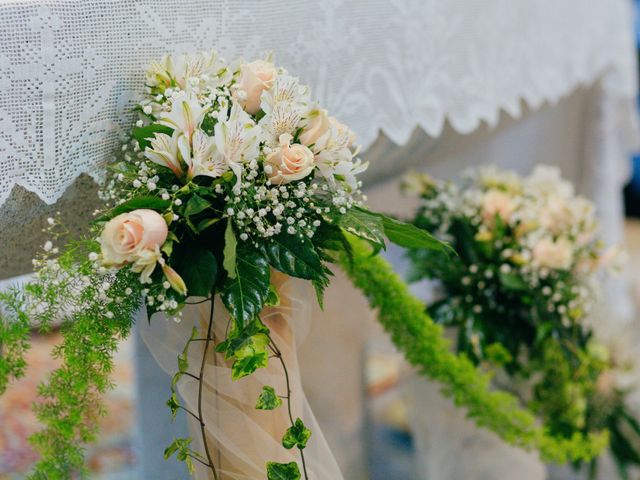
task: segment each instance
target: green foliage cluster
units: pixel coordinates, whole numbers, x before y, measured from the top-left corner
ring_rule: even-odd
[[[62,255],[55,259],[46,256],[41,259],[37,278],[22,288],[5,291],[0,299],[4,307],[5,315],[0,332],[0,342],[5,346],[0,361],[0,383],[4,388],[11,377],[18,378],[24,374],[24,356],[31,327],[47,332],[54,321],[62,321],[63,342],[54,348],[53,355],[61,364],[39,388],[42,401],[35,405],[36,414],[43,428],[30,439],[41,455],[30,478],[53,480],[64,480],[85,474],[84,457],[84,445],[95,438],[97,431],[97,418],[104,413],[100,396],[111,387],[110,375],[113,367],[113,356],[120,340],[128,335],[134,314],[140,305],[140,284],[130,271],[124,270],[109,276],[98,275],[88,257],[88,253],[96,249],[96,243],[81,241],[68,246]]]
[[[351,257],[343,255],[340,264],[357,287],[361,289],[373,307],[377,309],[379,320],[396,345],[405,355],[408,361],[426,375],[443,384],[443,392],[452,398],[457,405],[466,409],[469,416],[479,425],[494,431],[507,443],[528,449],[537,448],[544,460],[562,463],[573,461],[591,461],[607,444],[608,436],[606,432],[593,432],[585,435],[577,431],[569,437],[552,434],[547,427],[538,424],[533,413],[520,407],[516,398],[504,392],[490,390],[490,376],[478,370],[466,356],[453,353],[448,341],[443,337],[443,329],[433,321],[425,311],[423,303],[411,295],[407,286],[393,271],[390,265],[381,257],[372,255],[372,248],[358,239],[351,239]]]

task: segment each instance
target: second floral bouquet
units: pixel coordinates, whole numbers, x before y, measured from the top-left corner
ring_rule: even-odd
[[[504,374],[496,376],[495,383],[514,392],[540,416],[553,434],[567,439],[576,434],[609,429],[612,450],[622,470],[640,460],[637,442],[640,437],[640,426],[624,403],[625,392],[612,381],[613,359],[605,346],[597,341],[588,320],[599,295],[602,271],[615,268],[619,257],[616,247],[606,250],[598,237],[598,227],[593,204],[584,198],[575,195],[571,184],[561,178],[558,169],[539,165],[530,176],[522,177],[512,172],[489,168],[468,171],[462,187],[418,175],[409,176],[404,187],[422,197],[422,205],[414,220],[417,226],[452,244],[459,255],[446,261],[426,251],[412,250],[413,281],[425,278],[438,280],[440,288],[439,299],[428,306],[428,312],[436,322],[457,332],[456,348],[475,363]]]

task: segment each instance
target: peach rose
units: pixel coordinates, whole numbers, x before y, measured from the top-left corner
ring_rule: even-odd
[[[551,238],[543,238],[535,244],[532,251],[534,263],[539,266],[554,269],[570,269],[573,259],[573,247],[570,241],[564,238],[560,238],[554,242]]]
[[[274,151],[268,155],[265,161],[265,171],[272,184],[280,185],[289,183],[296,180],[299,180],[309,175],[314,170],[314,154],[307,146],[299,144],[289,145],[293,137],[289,134],[283,134],[279,136],[280,146]]]
[[[515,206],[511,196],[504,192],[499,190],[490,190],[484,194],[482,201],[482,214],[485,221],[492,221],[497,214],[505,223],[509,221],[515,209]]]
[[[307,114],[306,123],[302,132],[299,137],[299,141],[304,145],[309,146],[316,144],[319,139],[329,131],[331,124],[326,109],[314,109]]]
[[[277,71],[274,65],[270,62],[262,60],[257,60],[250,63],[245,63],[240,66],[240,75],[237,82],[236,98],[243,107],[245,111],[252,115],[256,113],[260,110],[261,98],[262,91],[270,89],[277,75]]]
[[[100,242],[104,264],[119,266],[126,263],[139,263],[149,266],[153,256],[157,258],[157,253],[168,236],[168,227],[163,217],[155,211],[147,209],[139,209],[126,213],[120,214],[109,221],[105,226],[100,237]],[[155,259],[153,263],[155,267]]]

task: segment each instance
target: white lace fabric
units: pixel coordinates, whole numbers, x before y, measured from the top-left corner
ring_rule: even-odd
[[[273,51],[278,62],[309,84],[324,106],[355,131],[363,147],[370,146],[381,129],[394,143],[404,144],[417,125],[434,137],[440,134],[446,118],[460,133],[472,132],[483,120],[494,126],[502,109],[514,116],[521,115],[521,99],[535,107],[569,93],[579,84],[590,84],[602,76],[606,94],[632,104],[635,90],[631,3],[627,0],[484,0],[341,0],[284,2],[277,0],[48,0],[0,2],[0,163],[4,169],[0,181],[0,206],[16,183],[32,191],[47,203],[53,203],[83,171],[98,179],[118,148],[121,134],[131,128],[131,108],[144,86],[144,66],[168,52],[189,52],[215,48],[229,58],[239,56],[251,59],[263,51]]]

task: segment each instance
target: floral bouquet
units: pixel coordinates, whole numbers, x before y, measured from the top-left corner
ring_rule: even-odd
[[[436,322],[457,331],[457,350],[464,353],[475,363],[488,368],[497,368],[512,389],[543,419],[553,433],[568,438],[575,434],[609,428],[613,451],[622,465],[638,462],[640,427],[623,405],[624,392],[609,387],[606,396],[611,407],[603,417],[603,386],[610,377],[611,362],[606,348],[595,340],[586,320],[598,296],[598,277],[605,266],[611,267],[616,255],[615,249],[605,251],[597,236],[598,226],[592,203],[574,194],[572,185],[561,179],[558,169],[539,165],[530,176],[522,178],[514,173],[491,168],[469,171],[462,187],[415,174],[407,178],[404,188],[421,196],[423,203],[414,220],[415,225],[452,244],[459,255],[446,261],[428,251],[411,250],[412,280],[427,279],[438,280],[442,297],[428,306],[428,311]]]
[[[201,449],[192,448],[192,438],[176,439],[164,452],[186,462],[190,470],[202,469],[204,478],[223,478],[219,464],[219,451],[226,446],[212,440],[203,410],[212,401],[206,373],[212,363],[228,365],[233,381],[249,376],[275,359],[282,366],[280,390],[266,382],[250,401],[254,410],[286,410],[286,426],[274,423],[280,449],[297,449],[299,460],[263,463],[268,479],[321,478],[319,473],[308,472],[303,452],[312,433],[296,412],[293,383],[287,370],[283,345],[276,345],[275,338],[290,338],[290,326],[263,317],[290,307],[290,299],[281,298],[286,277],[311,281],[320,302],[331,273],[327,265],[339,255],[350,256],[350,235],[369,241],[375,252],[384,247],[385,237],[405,247],[442,249],[442,244],[418,228],[366,210],[358,176],[368,165],[358,159],[353,132],[311,99],[309,88],[267,58],[263,60],[226,62],[214,52],[165,58],[147,71],[145,96],[136,109],[138,118],[101,194],[106,206],[96,217],[90,237],[59,248],[64,228],[54,219],[50,219],[51,240],[35,262],[36,280],[22,289],[2,294],[6,312],[14,321],[3,323],[1,341],[5,346],[0,364],[0,387],[4,389],[8,377],[25,373],[22,356],[30,326],[48,327],[55,318],[64,317],[64,341],[54,352],[63,364],[40,390],[44,400],[36,409],[45,428],[32,439],[42,454],[34,478],[71,478],[83,465],[83,445],[96,435],[95,416],[101,413],[99,394],[110,386],[108,377],[117,340],[127,335],[142,297],[152,324],[155,311],[179,323],[186,304],[210,305],[177,355],[178,369],[173,377],[168,405],[174,414],[183,409],[195,423]],[[196,382],[192,398],[184,405],[176,392],[184,381]],[[240,397],[225,395],[224,401],[240,403]],[[225,311],[225,316],[214,315],[214,304]],[[231,454],[241,459],[243,446]]]

